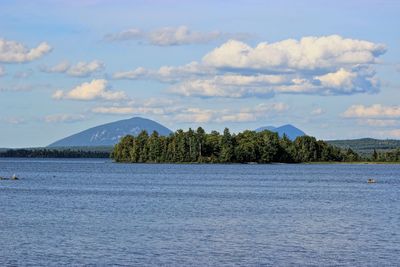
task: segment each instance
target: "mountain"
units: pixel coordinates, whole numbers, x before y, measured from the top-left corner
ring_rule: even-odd
[[[264,130],[268,130],[273,132],[277,132],[281,138],[284,135],[282,134],[286,134],[287,137],[292,140],[296,139],[297,137],[306,135],[303,131],[290,124],[287,124],[279,127],[269,126],[261,127],[255,130],[255,131],[259,132]]]
[[[49,145],[48,147],[61,147],[84,146],[111,146],[117,144],[120,138],[128,134],[136,136],[145,129],[150,135],[153,131],[157,131],[161,135],[166,136],[173,132],[171,130],[156,122],[151,120],[138,117],[134,117],[130,119],[122,120],[97,126],[59,140]]]
[[[330,140],[326,142],[332,145],[345,149],[350,148],[360,154],[365,155],[371,155],[374,150],[381,152],[385,152],[399,148],[400,148],[400,140],[396,140],[390,139],[383,140],[370,138],[363,138],[359,139],[339,140]]]

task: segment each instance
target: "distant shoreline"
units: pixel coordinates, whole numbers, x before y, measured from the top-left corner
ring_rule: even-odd
[[[350,162],[331,162],[327,161],[315,162],[295,162],[297,163],[278,162],[262,163],[246,162],[242,163],[234,162],[219,163],[215,162],[144,162],[140,163],[124,162],[117,162],[112,159],[108,157],[0,157],[0,161],[2,159],[44,159],[42,160],[60,159],[109,159],[111,163],[120,164],[134,164],[132,165],[138,164],[143,165],[141,164],[148,165],[303,165],[301,164],[308,165],[368,165],[400,165],[400,162],[381,162],[373,161],[369,162],[365,161],[356,162],[358,161]]]

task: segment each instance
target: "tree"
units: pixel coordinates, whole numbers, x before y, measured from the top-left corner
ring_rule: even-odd
[[[259,150],[259,162],[262,163],[266,163],[275,162],[279,160],[278,154],[280,149],[279,138],[277,133],[274,133],[270,131],[265,130],[256,134],[258,135],[257,142],[257,146]]]
[[[221,144],[220,145],[221,149],[219,161],[223,163],[228,163],[233,161],[234,155],[233,139],[228,128],[225,128],[223,134],[222,138],[219,140],[221,140]]]
[[[198,161],[201,162],[203,161],[203,157],[202,159],[204,147],[205,141],[205,132],[203,128],[202,127],[198,127],[196,131],[196,141],[198,149]]]
[[[257,161],[257,157],[256,138],[256,132],[247,130],[242,133],[239,133],[236,137],[236,141],[237,145],[235,148],[235,156],[238,162],[244,163],[249,162],[253,162]]]
[[[379,160],[378,159],[378,154],[375,148],[373,151],[372,159],[375,161]]]
[[[161,155],[161,151],[160,140],[158,132],[154,131],[153,132],[149,138],[147,143],[148,155],[148,161],[153,162],[159,162]]]

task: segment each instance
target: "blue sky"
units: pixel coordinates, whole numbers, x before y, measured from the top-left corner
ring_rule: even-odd
[[[400,34],[399,1],[274,1],[117,1],[95,0],[71,1],[4,1],[0,2],[0,147],[44,146],[61,138],[99,124],[136,116],[153,119],[173,129],[202,126],[208,131],[229,128],[236,132],[268,125],[278,126],[289,123],[320,139],[337,139],[367,137],[400,139]]]

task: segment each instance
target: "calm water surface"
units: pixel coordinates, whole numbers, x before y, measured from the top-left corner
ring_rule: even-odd
[[[78,266],[82,265],[157,266],[325,266],[400,266],[400,165],[187,165],[115,164],[107,160],[72,160],[0,159],[0,176],[10,176],[16,172],[22,179],[18,181],[0,181],[0,266]],[[366,184],[368,178],[376,179],[378,184]]]

